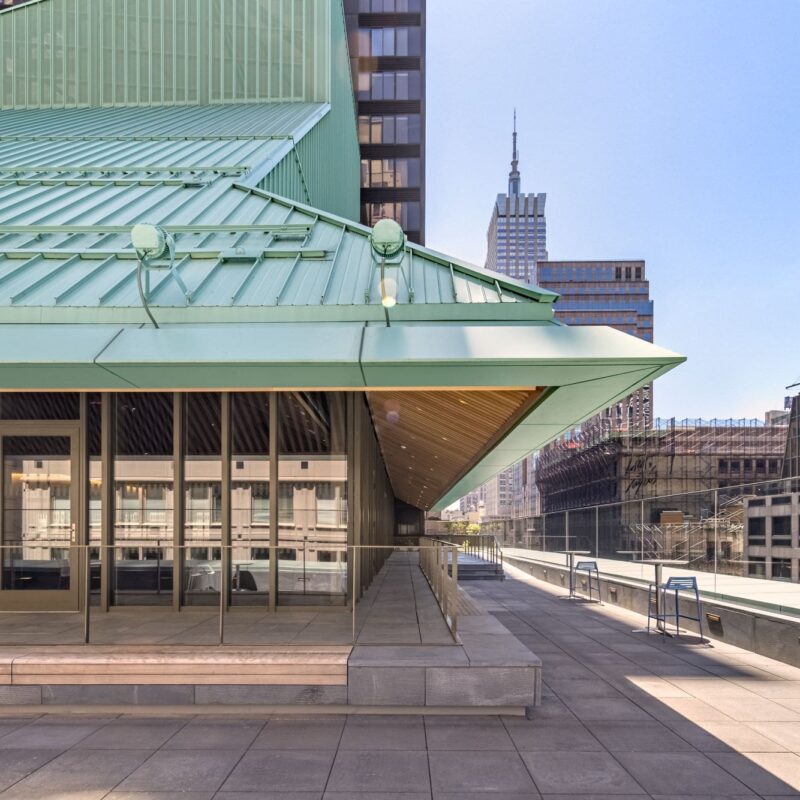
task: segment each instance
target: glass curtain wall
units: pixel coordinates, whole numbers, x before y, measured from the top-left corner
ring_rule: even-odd
[[[115,412],[114,445],[114,567],[112,571],[112,594],[115,605],[171,605],[173,589],[173,508],[174,498],[173,396],[169,393],[120,393],[114,395]]]
[[[2,562],[0,573],[0,607],[17,610],[66,610],[77,608],[77,590],[80,583],[77,541],[80,521],[78,491],[78,440],[80,410],[78,393],[22,393],[0,394],[0,539]]]
[[[15,591],[66,590],[71,589],[71,531],[73,504],[75,498],[70,436],[43,436],[15,435],[3,437],[2,448],[3,569],[2,588]]]
[[[266,605],[269,597],[271,528],[270,497],[270,394],[265,392],[231,393],[231,433],[232,437],[231,492],[232,556],[231,605]]]
[[[347,575],[347,472],[345,394],[329,392],[288,392],[279,394],[279,480],[277,518],[278,528],[277,566],[279,600],[288,604],[333,605],[346,603]]]
[[[393,530],[391,508],[393,501],[364,396],[353,392],[141,392],[34,394],[0,392],[0,421],[8,429],[0,439],[5,444],[6,510],[2,531],[6,540],[24,523],[8,516],[36,506],[36,527],[65,544],[26,552],[27,558],[47,562],[59,588],[82,589],[68,557],[72,519],[80,524],[75,541],[89,547],[91,596],[97,606],[146,606],[217,605],[224,586],[232,606],[342,606],[348,602],[348,545],[389,544]],[[27,451],[12,436],[37,437],[36,421],[60,434],[62,421],[74,433],[56,444],[27,441]],[[387,553],[368,552],[358,582],[366,586]],[[12,482],[21,475],[29,484],[24,498]],[[73,492],[56,478],[69,473]],[[0,588],[11,579],[8,564]],[[33,424],[18,432],[19,422]]]

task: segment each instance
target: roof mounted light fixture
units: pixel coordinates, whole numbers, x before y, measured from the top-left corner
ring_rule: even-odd
[[[390,327],[389,310],[397,304],[397,282],[394,278],[386,276],[386,268],[387,264],[394,266],[402,263],[406,241],[406,237],[401,227],[396,221],[389,219],[382,219],[377,222],[373,228],[370,238],[373,258],[377,260],[380,265],[380,283],[381,303],[384,308],[387,327]]]
[[[141,259],[159,259],[169,250],[174,254],[174,240],[166,230],[158,226],[147,223],[138,223],[131,229],[131,240],[134,248]]]
[[[137,256],[137,284],[141,301],[148,316],[155,327],[159,327],[148,305],[150,288],[150,271],[168,269],[169,275],[179,286],[187,302],[191,302],[192,297],[184,282],[175,268],[175,240],[165,229],[159,226],[147,223],[137,223],[131,230],[131,241]],[[142,272],[144,272],[144,285],[142,279]]]

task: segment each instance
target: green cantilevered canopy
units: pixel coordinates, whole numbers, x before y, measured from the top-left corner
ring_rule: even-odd
[[[398,262],[385,268],[396,286],[398,304],[390,312],[391,327],[386,327],[379,285],[380,269],[371,247],[369,228],[248,185],[248,172],[275,143],[272,139],[221,139],[194,164],[118,164],[125,159],[124,140],[93,139],[92,169],[76,170],[63,154],[44,169],[32,156],[38,142],[20,143],[18,173],[0,177],[0,389],[278,389],[323,388],[377,392],[393,390],[528,389],[541,392],[535,405],[433,505],[440,508],[569,428],[678,364],[682,357],[608,328],[568,328],[552,320],[556,295],[408,243]],[[136,287],[137,262],[130,241],[130,227],[141,220],[161,224],[175,239],[175,266],[189,293],[188,299],[166,268],[153,273],[149,294],[151,311],[161,327],[150,326]],[[208,139],[167,142],[160,158],[173,146],[208,147]]]
[[[358,214],[358,153],[343,19],[340,0],[242,0],[239,17],[221,0],[199,3],[196,28],[189,26],[180,2],[142,4],[143,26],[129,41],[119,38],[129,5],[121,0],[46,0],[0,14],[0,40],[14,43],[0,69],[0,205],[0,390],[251,389],[320,389],[365,391],[374,414],[381,393],[406,401],[413,392],[466,393],[452,408],[485,390],[484,398],[525,397],[517,412],[481,434],[473,454],[424,503],[440,509],[523,456],[682,362],[682,357],[606,327],[569,328],[553,321],[554,294],[409,243],[383,268],[397,300],[386,321],[380,288],[381,266],[370,242],[370,229],[346,218]],[[158,328],[151,325],[137,287],[138,263],[129,232],[136,223],[158,224],[174,239],[174,258],[151,263],[145,294]],[[196,54],[210,58],[207,72],[182,50],[167,64],[136,42],[142,31],[185,31]],[[66,32],[67,71],[53,73],[51,44]],[[29,33],[43,45],[28,57],[20,44]],[[132,59],[141,67],[134,75],[123,68]]]

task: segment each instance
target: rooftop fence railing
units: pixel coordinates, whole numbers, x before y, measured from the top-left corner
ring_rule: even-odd
[[[563,565],[565,550],[584,550],[599,562],[601,573],[645,583],[652,581],[652,567],[641,562],[651,559],[674,559],[680,562],[664,574],[696,574],[702,593],[707,597],[800,617],[800,476],[589,506],[533,516],[482,522],[481,533],[496,535],[506,557],[519,557]]]

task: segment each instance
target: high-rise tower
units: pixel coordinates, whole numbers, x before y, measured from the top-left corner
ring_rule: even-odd
[[[401,224],[411,241],[425,244],[425,0],[344,0],[361,151],[361,222],[371,225],[383,217],[393,218]]]
[[[545,193],[522,194],[521,189],[521,176],[519,170],[519,154],[517,144],[516,115],[515,111],[512,139],[512,156],[507,193],[497,195],[487,236],[488,244],[486,264],[487,268],[527,282],[533,282],[537,262],[548,258],[546,246]]]

